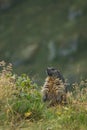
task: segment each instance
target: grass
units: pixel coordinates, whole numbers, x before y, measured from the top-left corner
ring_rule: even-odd
[[[27,129],[34,130],[63,130],[61,129],[68,130],[86,130],[87,128],[87,80],[81,81],[78,83],[76,83],[72,84],[72,91],[70,92],[68,92],[67,97],[68,104],[64,106],[59,105],[54,107],[47,108],[47,104],[45,104],[42,102],[41,95],[40,90],[41,92],[41,87],[34,84],[30,78],[25,74],[21,74],[23,75],[19,76],[13,73],[12,68],[12,64],[7,64],[3,61],[1,62],[0,63],[1,70],[0,75],[0,129],[4,130],[11,130],[9,129],[17,130],[21,129],[22,130],[29,130]]]

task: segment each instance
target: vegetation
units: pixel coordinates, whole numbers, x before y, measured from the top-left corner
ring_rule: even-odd
[[[28,75],[23,74],[20,76],[17,75],[13,73],[12,68],[12,64],[6,64],[3,60],[0,64],[1,71],[0,72],[0,129],[5,129],[7,130],[12,129],[16,130],[21,128],[21,130],[26,130],[30,129],[31,130],[63,130],[61,129],[68,130],[86,130],[87,128],[87,80],[82,81],[79,83],[72,84],[72,91],[70,92],[68,92],[67,97],[68,104],[65,106],[58,105],[58,106],[47,108],[47,104],[45,104],[42,102],[40,90],[41,90],[41,87],[32,82]]]
[[[87,0],[25,0],[0,0],[0,60],[4,60],[7,62],[2,61],[0,63],[0,129],[3,130],[50,130],[86,130],[87,128],[87,67],[87,31],[86,27],[87,21]],[[64,77],[68,78],[70,84],[67,89],[71,90],[67,93],[67,106],[60,105],[53,107],[47,108],[48,104],[42,102],[41,88],[44,81],[45,75],[45,71],[48,66],[55,66],[63,70]],[[13,64],[7,64],[8,61]]]

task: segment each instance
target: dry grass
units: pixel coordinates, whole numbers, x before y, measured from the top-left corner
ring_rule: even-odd
[[[41,118],[42,114],[43,104],[41,102],[40,94],[36,89],[37,86],[34,84],[32,84],[32,82],[29,78],[29,77],[25,75],[19,76],[15,76],[12,72],[12,64],[7,64],[3,61],[1,62],[0,63],[1,70],[0,75],[0,123],[1,125],[5,125],[10,124],[10,127],[11,125],[13,129],[14,127],[19,125],[20,127],[20,122],[28,118],[31,120],[33,120]]]
[[[0,67],[2,67],[2,70],[0,74],[0,101],[4,102],[12,97],[16,91],[15,78],[16,77],[13,77],[11,70],[12,72],[12,64],[8,64],[6,67],[6,63],[3,61],[1,62],[0,63]]]
[[[82,81],[84,80],[82,80],[80,83],[76,83],[72,84],[72,91],[67,94],[68,102],[69,104],[73,104],[74,106],[74,104],[78,105],[82,106],[81,105],[85,107],[87,110],[87,80]]]
[[[40,90],[39,90],[37,85],[32,84],[32,82],[29,78],[28,76],[15,76],[12,72],[12,64],[6,64],[3,60],[0,64],[1,71],[0,72],[0,125],[4,127],[3,129],[6,129],[6,127],[9,129],[14,129],[16,130],[24,127],[27,129],[38,130],[45,130],[49,129],[54,130],[60,130],[64,129],[71,130],[83,130],[87,128],[87,80],[81,81],[80,83],[76,83],[72,84],[72,91],[67,94],[67,96],[68,104],[65,106],[58,106],[51,108],[47,109],[46,106],[41,100]],[[75,122],[75,126],[74,124]],[[37,129],[36,127],[37,125]]]

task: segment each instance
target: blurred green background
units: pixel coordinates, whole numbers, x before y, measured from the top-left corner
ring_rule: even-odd
[[[87,67],[86,69],[87,61],[87,7],[87,1],[85,0],[0,0],[0,61],[5,60],[8,64],[10,61],[13,65],[13,69],[15,73],[20,74],[25,73],[29,75],[35,83],[36,82],[42,84],[46,75],[45,71],[48,66],[52,66],[57,68],[63,72],[65,78],[69,80],[69,82],[72,82],[79,81],[79,79],[83,79],[87,77]]]

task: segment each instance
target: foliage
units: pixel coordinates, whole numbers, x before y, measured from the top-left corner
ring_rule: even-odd
[[[40,119],[42,117],[43,109],[44,106],[42,102],[41,101],[41,95],[37,88],[36,84],[33,84],[28,76],[24,75],[20,76],[15,76],[17,75],[12,74],[12,68],[11,64],[7,65],[7,67],[5,62],[0,62],[0,64],[2,68],[2,70],[0,74],[0,106],[1,113],[3,113],[3,114],[1,117],[1,119],[4,114],[4,116],[5,120],[9,121],[13,123],[15,123],[23,118],[30,118],[28,119],[33,120]],[[3,121],[4,123],[4,120],[1,120],[1,122]]]
[[[83,81],[82,81],[79,83],[72,84],[72,91],[67,94],[67,96],[68,104],[65,106],[58,105],[58,106],[47,108],[46,104],[43,104],[41,97],[40,89],[37,85],[33,83],[29,77],[25,74],[23,74],[20,76],[13,74],[12,69],[12,64],[8,64],[8,65],[3,61],[1,62],[0,63],[1,70],[0,75],[0,124],[1,126],[5,126],[9,125],[9,130],[11,125],[11,129],[16,129],[22,127],[26,127],[29,129],[42,130],[46,129],[55,130],[63,130],[61,129],[68,130],[85,130],[87,127],[87,80]]]

